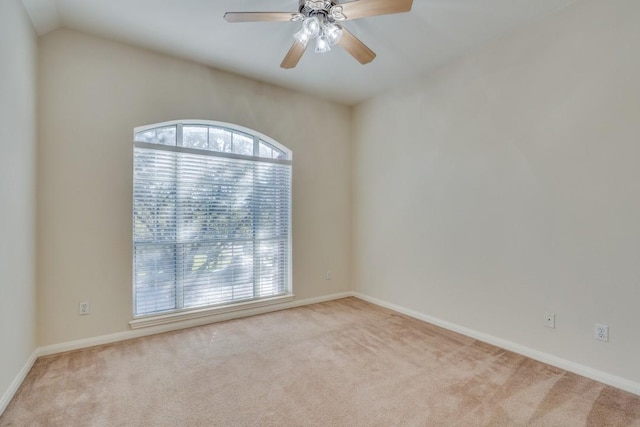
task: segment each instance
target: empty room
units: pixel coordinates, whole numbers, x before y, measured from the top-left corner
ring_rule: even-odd
[[[640,171],[640,0],[0,0],[0,426],[640,426]]]

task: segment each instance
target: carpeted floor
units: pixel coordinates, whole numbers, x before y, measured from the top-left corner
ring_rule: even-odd
[[[0,426],[477,426],[640,426],[640,397],[633,395],[352,298],[164,334],[39,359],[0,420]]]

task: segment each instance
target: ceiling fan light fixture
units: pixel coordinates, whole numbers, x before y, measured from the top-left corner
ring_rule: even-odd
[[[326,35],[325,34],[321,34],[321,35],[317,37],[317,39],[315,51],[317,53],[326,53],[331,51],[331,46],[329,41]]]
[[[309,38],[313,38],[317,37],[320,33],[321,29],[321,24],[319,18],[315,17],[310,17],[304,20],[302,26],[302,30],[306,32]]]
[[[343,35],[343,31],[341,27],[328,20],[327,17],[310,16],[303,20],[301,29],[293,35],[294,39],[306,47],[311,39],[316,39],[315,53],[325,53],[331,51],[331,47],[336,46],[340,41]]]
[[[343,31],[341,27],[337,25],[331,23],[323,26],[323,32],[329,42],[330,46],[334,46],[339,43],[343,35]]]
[[[293,35],[294,39],[306,47],[310,39],[310,38],[306,30],[304,29],[305,28],[301,29]]]

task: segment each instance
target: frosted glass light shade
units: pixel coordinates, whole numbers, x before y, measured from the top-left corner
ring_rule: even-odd
[[[342,29],[338,26],[334,24],[329,24],[324,26],[323,30],[324,34],[327,38],[330,45],[334,46],[338,44],[343,35]]]
[[[297,32],[293,35],[294,39],[295,39],[306,47],[310,39],[310,38],[306,30],[303,28]]]
[[[323,34],[317,38],[317,42],[315,50],[316,53],[325,53],[330,51],[331,47],[328,38]]]
[[[317,37],[320,33],[321,27],[320,20],[316,17],[310,17],[303,21],[302,29],[307,32],[309,38],[313,38]]]

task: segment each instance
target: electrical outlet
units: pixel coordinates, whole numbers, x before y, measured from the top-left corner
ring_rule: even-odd
[[[90,309],[89,302],[80,302],[79,305],[79,314],[82,315],[87,315],[90,313]]]
[[[607,325],[600,324],[596,324],[595,327],[594,335],[596,340],[602,341],[604,342],[608,342],[608,335],[609,329]]]
[[[326,276],[326,280],[329,281],[333,279],[333,275],[332,271],[327,271]]]
[[[555,328],[555,313],[547,312],[546,314],[545,312],[544,322],[544,326],[550,328]]]

